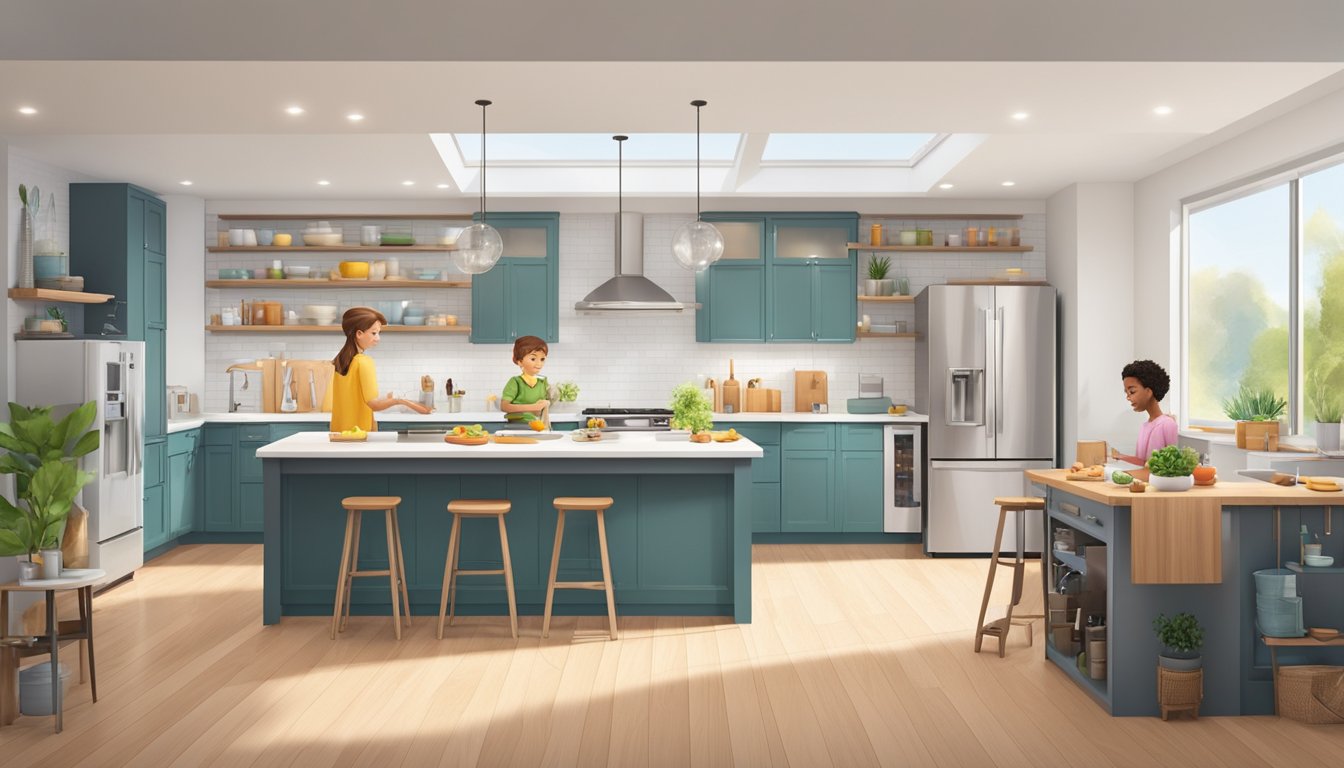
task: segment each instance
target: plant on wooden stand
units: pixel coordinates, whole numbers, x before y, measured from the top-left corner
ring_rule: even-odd
[[[692,442],[710,442],[709,432],[713,426],[713,415],[710,402],[705,397],[702,390],[693,383],[687,382],[673,389],[670,407],[673,411],[671,426],[675,429],[690,429]]]
[[[1247,449],[1276,450],[1280,431],[1278,422],[1287,406],[1287,400],[1277,397],[1271,390],[1254,390],[1243,384],[1235,397],[1223,400],[1224,414],[1236,422],[1235,434],[1238,448]]]
[[[868,278],[865,282],[865,295],[872,296],[888,296],[894,294],[894,281],[887,277],[892,262],[889,256],[872,255],[869,260],[867,270]]]
[[[1162,718],[1166,720],[1170,711],[1192,711],[1197,719],[1199,706],[1202,701],[1202,661],[1199,652],[1202,647],[1204,633],[1193,613],[1183,612],[1168,618],[1161,613],[1153,621],[1154,633],[1165,648],[1159,655],[1158,682],[1158,701]]]
[[[27,408],[15,403],[9,403],[11,421],[0,425],[0,445],[7,453],[0,458],[0,474],[14,474],[17,504],[0,496],[0,556],[25,556],[30,564],[33,554],[42,551],[45,559],[59,560],[59,547],[65,524],[78,493],[95,475],[78,469],[79,459],[97,449],[100,443],[100,432],[88,429],[96,416],[95,402],[87,402],[58,422],[53,422],[50,407]]]

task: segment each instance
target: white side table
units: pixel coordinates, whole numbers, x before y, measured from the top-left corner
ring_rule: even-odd
[[[17,714],[17,661],[19,656],[49,651],[51,659],[52,681],[52,699],[55,711],[55,729],[58,734],[63,728],[63,702],[59,674],[59,642],[69,640],[83,640],[87,642],[90,679],[93,701],[97,702],[92,622],[92,587],[106,580],[106,572],[97,568],[63,571],[67,578],[0,584],[0,725],[10,724]],[[6,636],[9,624],[9,592],[41,592],[45,594],[46,620],[46,634],[31,644],[22,644]],[[56,592],[77,591],[80,619],[63,633],[56,617]]]

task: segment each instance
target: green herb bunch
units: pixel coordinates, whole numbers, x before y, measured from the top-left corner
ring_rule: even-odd
[[[1162,613],[1152,622],[1156,636],[1166,648],[1183,653],[1194,653],[1199,651],[1203,642],[1203,630],[1192,613],[1182,612],[1168,618]]]
[[[1287,406],[1287,401],[1274,395],[1271,390],[1253,390],[1242,384],[1237,395],[1223,401],[1224,412],[1233,421],[1275,421],[1281,417]]]
[[[868,262],[868,279],[879,280],[886,279],[891,263],[890,257],[886,256],[873,255]]]
[[[561,402],[572,402],[576,401],[579,395],[579,387],[575,382],[569,381],[561,382],[556,385],[556,395],[555,399]]]
[[[1199,463],[1199,454],[1193,449],[1189,447],[1178,447],[1173,445],[1156,450],[1150,456],[1146,465],[1153,475],[1164,477],[1182,477],[1191,475],[1194,469]]]
[[[713,415],[711,406],[702,389],[687,381],[673,390],[670,407],[673,412],[672,427],[689,429],[693,433],[708,432],[713,426]]]

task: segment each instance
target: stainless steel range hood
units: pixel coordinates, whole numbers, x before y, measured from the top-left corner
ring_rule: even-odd
[[[643,276],[643,219],[640,213],[621,212],[616,219],[616,275],[593,290],[582,300],[575,304],[575,309],[582,312],[635,311],[654,311],[677,312],[698,307],[695,303],[686,304],[679,302],[665,290]]]

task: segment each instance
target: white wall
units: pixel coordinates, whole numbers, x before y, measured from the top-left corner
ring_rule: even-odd
[[[202,395],[205,387],[205,331],[200,319],[204,315],[205,291],[205,253],[201,235],[205,212],[204,199],[186,195],[164,195],[167,212],[167,325],[166,384],[186,386],[196,396]]]
[[[765,386],[783,389],[785,408],[791,411],[794,368],[828,370],[831,406],[843,410],[845,398],[856,396],[858,373],[878,373],[885,378],[886,393],[901,402],[913,399],[913,343],[908,340],[862,340],[852,344],[697,344],[694,340],[695,315],[580,315],[572,305],[614,273],[614,213],[562,214],[560,228],[560,342],[552,346],[547,372],[554,380],[575,380],[581,387],[580,406],[664,406],[672,386],[700,375],[726,379],[729,357],[735,360],[738,380],[762,376]],[[508,345],[471,345],[464,336],[388,334],[375,353],[381,388],[405,395],[417,390],[420,375],[432,375],[441,391],[446,376],[467,392],[467,408],[483,408],[485,395],[498,392],[514,372]],[[1008,266],[1023,266],[1031,278],[1044,278],[1047,251],[1044,214],[1028,212],[1020,223],[1023,243],[1036,246],[1029,254],[898,254],[891,275],[909,277],[912,292],[950,277],[1001,277]],[[258,358],[281,349],[290,358],[330,359],[340,347],[340,335],[206,335],[206,411],[226,410],[228,381],[224,371],[233,360]],[[470,296],[467,290],[370,291],[246,289],[207,290],[205,311],[196,322],[254,295],[283,302],[287,308],[310,303],[335,303],[341,308],[383,300],[406,299],[425,303],[430,311],[452,312],[465,324],[470,322]],[[694,275],[676,266],[670,256],[670,237],[689,216],[663,213],[645,215],[645,274],[680,300],[694,300]],[[275,255],[229,253],[207,254],[206,276],[213,279],[221,267],[267,266]],[[913,307],[887,308],[860,304],[875,322],[913,321]],[[217,230],[213,213],[244,210],[235,203],[208,203],[204,237],[213,243]],[[442,255],[420,253],[400,258],[402,271],[414,266],[445,265]],[[290,255],[285,263],[332,266],[336,258],[314,254],[305,258]],[[280,210],[333,210],[329,201],[322,205],[287,201]],[[940,234],[965,226],[965,221],[924,221]],[[278,204],[258,201],[249,211],[264,214]],[[356,221],[347,234],[347,242],[358,237]],[[353,203],[344,210],[371,210]],[[255,404],[255,387],[244,401]],[[866,235],[869,221],[864,219],[860,228]],[[861,256],[860,278],[868,257]],[[905,224],[888,218],[888,226]]]
[[[1047,228],[1050,245],[1047,266],[1051,281],[1059,293],[1059,310],[1057,332],[1057,341],[1060,352],[1058,360],[1060,457],[1070,460],[1078,433],[1077,403],[1078,357],[1076,352],[1079,332],[1078,315],[1078,186],[1072,184],[1047,200]]]
[[[1177,407],[1182,382],[1180,327],[1181,288],[1180,283],[1180,232],[1182,200],[1276,168],[1340,144],[1344,122],[1344,90],[1338,90],[1137,182],[1135,189],[1134,277],[1137,300],[1133,323],[1135,356],[1169,362],[1173,380],[1172,409]]]

